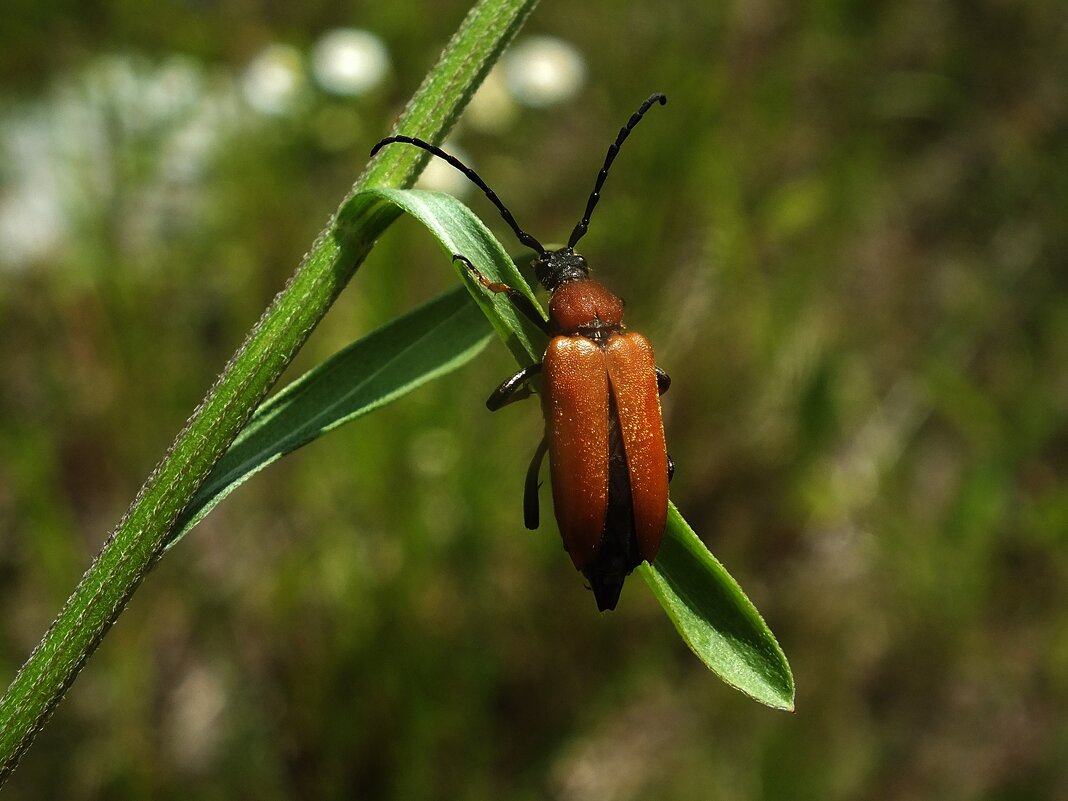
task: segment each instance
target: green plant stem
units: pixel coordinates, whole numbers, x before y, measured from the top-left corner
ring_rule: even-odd
[[[352,276],[381,233],[400,213],[381,204],[353,202],[356,192],[373,187],[402,188],[412,185],[427,157],[409,148],[387,148],[368,166],[293,276],[261,317],[137,495],[53,623],[0,700],[0,785],[9,777],[21,757],[174,534],[177,521],[209,473]],[[482,0],[474,6],[399,119],[395,129],[437,142],[447,133],[482,80],[533,9],[538,0]]]

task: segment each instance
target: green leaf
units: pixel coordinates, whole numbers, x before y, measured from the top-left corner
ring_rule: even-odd
[[[251,420],[217,464],[193,500],[168,548],[172,547],[218,503],[244,481],[274,461],[339,426],[384,405],[419,386],[466,363],[485,347],[493,332],[463,287],[457,287],[355,342],[284,388],[257,409]]]
[[[671,503],[665,537],[654,565],[641,565],[642,574],[686,643],[701,660],[727,683],[758,701],[772,707],[794,711],[794,683],[786,657],[756,609],[722,565],[706,548]]]
[[[416,190],[375,189],[365,193],[389,202],[422,222],[450,255],[464,255],[488,280],[504,283],[523,292],[538,306],[531,289],[504,248],[480,220],[469,209],[453,196],[441,193]],[[480,285],[462,264],[457,263],[453,266],[499,335],[520,363],[525,365],[540,361],[545,347],[545,335],[509,303]]]
[[[220,501],[259,470],[331,430],[381,406],[469,361],[489,342],[490,332],[486,317],[459,286],[350,345],[284,388],[260,407],[216,465],[184,513],[168,548],[172,547]],[[345,205],[350,208],[387,204],[413,215],[433,233],[450,256],[459,253],[470,259],[490,280],[503,281],[530,291],[509,257],[479,219],[466,206],[450,195],[414,190],[400,191],[375,189],[354,195]],[[506,303],[497,328],[519,357],[533,361],[541,348],[533,343],[530,323],[524,320]],[[493,297],[462,266],[458,271],[481,306],[491,307]]]

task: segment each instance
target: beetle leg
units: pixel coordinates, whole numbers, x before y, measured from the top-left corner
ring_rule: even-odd
[[[530,395],[531,391],[528,383],[529,379],[541,372],[543,364],[539,363],[525,367],[503,382],[491,395],[486,402],[487,408],[491,411],[495,411],[512,402],[524,399]]]
[[[659,367],[655,367],[656,379],[657,380],[658,394],[662,395],[666,393],[670,387],[671,383],[671,378],[664,370]],[[667,463],[668,483],[672,480],[675,470],[675,464],[669,453],[667,455]]]
[[[659,367],[655,367],[658,390],[658,394],[662,395],[666,393],[670,387],[671,383],[671,378],[664,370]],[[673,478],[675,471],[675,464],[669,453],[667,455],[668,482],[670,483]]]
[[[666,393],[670,387],[671,383],[670,376],[663,370],[659,367],[655,368],[658,390],[658,394],[662,395]]]
[[[539,502],[538,493],[540,485],[538,481],[541,465],[548,448],[547,438],[543,437],[531,460],[526,476],[524,492],[524,520],[527,530],[536,530],[539,526]]]
[[[454,262],[461,261],[481,285],[491,292],[505,294],[518,311],[526,317],[545,334],[549,335],[549,324],[541,315],[529,297],[505,283],[489,281],[466,257],[456,253],[452,258]]]

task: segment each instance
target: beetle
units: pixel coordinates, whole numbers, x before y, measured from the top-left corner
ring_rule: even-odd
[[[666,448],[660,398],[670,385],[670,377],[656,365],[650,342],[641,334],[626,331],[622,321],[624,302],[591,277],[586,260],[574,248],[585,234],[611,166],[623,142],[653,104],[666,104],[666,95],[651,95],[627,121],[609,148],[582,217],[564,247],[550,250],[520,227],[507,207],[473,169],[438,147],[420,139],[397,134],[382,140],[370,151],[372,156],[389,143],[413,144],[452,165],[483,191],[523,245],[535,251],[533,266],[538,281],[550,293],[548,322],[526,295],[506,284],[490,281],[462,254],[453,255],[486,290],[503,295],[550,338],[542,362],[525,367],[501,384],[485,403],[492,412],[531,394],[531,381],[541,375],[545,432],[526,473],[523,519],[528,530],[539,528],[539,472],[548,452],[555,514],[565,549],[576,567],[587,579],[600,611],[615,609],[626,577],[643,561],[654,562],[667,524],[668,486],[675,469]]]

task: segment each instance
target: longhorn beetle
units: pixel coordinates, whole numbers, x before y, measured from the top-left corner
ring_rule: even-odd
[[[626,333],[622,321],[624,302],[590,277],[586,259],[575,252],[575,245],[585,235],[611,165],[630,132],[655,103],[666,104],[664,94],[652,94],[621,129],[606,156],[580,222],[574,228],[565,247],[550,251],[518,225],[511,212],[476,172],[445,151],[419,138],[397,135],[382,140],[370,151],[372,156],[389,143],[414,145],[449,163],[479,187],[500,212],[521,243],[535,252],[534,269],[537,279],[550,294],[548,322],[525,295],[506,284],[489,281],[464,255],[454,255],[489,292],[502,293],[550,338],[542,363],[525,367],[500,385],[486,402],[491,412],[530,394],[529,382],[540,373],[543,379],[542,404],[547,428],[527,471],[524,498],[524,521],[528,530],[539,527],[538,478],[543,457],[549,453],[555,513],[565,548],[577,569],[587,578],[600,611],[615,609],[626,576],[643,561],[652,563],[658,552],[666,524],[669,482],[675,469],[666,449],[659,396],[670,387],[669,376],[656,366],[651,345],[641,333]]]

